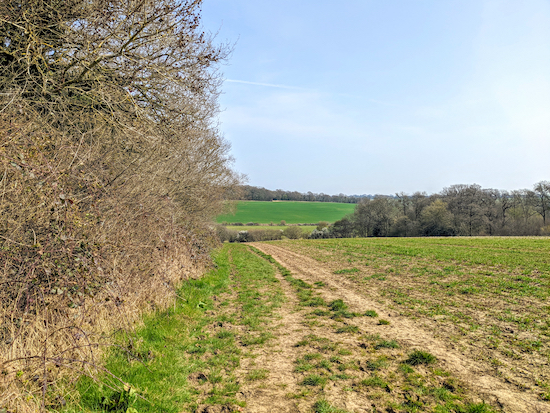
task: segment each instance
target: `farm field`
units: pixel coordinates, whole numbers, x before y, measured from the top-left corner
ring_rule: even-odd
[[[277,224],[284,220],[287,224],[310,223],[317,223],[322,221],[333,222],[354,211],[355,204],[315,202],[301,202],[287,201],[273,202],[251,201],[238,201],[235,214],[220,215],[216,219],[218,223],[226,222],[230,223],[239,222],[246,224],[247,222],[262,223],[268,224],[272,222]]]
[[[125,339],[115,348],[106,366],[115,376],[107,376],[107,386],[85,378],[79,383],[80,395],[69,402],[63,411],[67,413],[116,411],[145,412],[248,412],[348,413],[385,412],[490,413],[505,411],[498,406],[503,403],[463,379],[464,374],[447,361],[446,355],[433,350],[427,337],[413,343],[396,314],[388,311],[342,282],[347,273],[327,271],[314,260],[291,252],[292,243],[256,243],[252,244],[225,244],[214,256],[215,268],[199,280],[191,280],[179,291],[176,305],[145,320],[145,324],[131,340]],[[517,406],[547,406],[540,398],[510,393]]]
[[[550,412],[550,318],[549,291],[550,277],[549,238],[373,238],[365,239],[293,240],[225,245],[214,255],[215,268],[203,278],[184,284],[176,307],[150,318],[134,340],[134,347],[115,352],[107,367],[137,392],[121,408],[133,407],[139,412],[269,412],[273,411],[313,413],[416,412],[455,413]],[[79,402],[65,412],[105,411],[105,400],[121,404],[118,393],[85,380],[80,387],[86,389]]]
[[[357,305],[369,304],[378,314],[386,314],[393,327],[392,337],[399,341],[405,339],[409,346],[421,346],[445,362],[446,367],[486,395],[482,398],[506,407],[504,411],[550,411],[550,238],[392,238],[370,239],[291,240],[261,244],[261,248],[294,273],[326,283],[350,300],[354,295]],[[518,404],[523,394],[533,400]]]
[[[246,230],[246,231],[262,229],[265,229],[274,230],[272,229],[283,230],[289,227],[288,226],[284,226],[274,225],[272,226],[226,226],[227,229],[237,231],[242,231]],[[301,226],[297,227],[300,228],[304,233],[309,234],[317,227],[315,226]]]

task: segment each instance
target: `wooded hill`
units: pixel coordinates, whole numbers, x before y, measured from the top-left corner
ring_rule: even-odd
[[[320,194],[292,192],[280,190],[272,191],[262,188],[247,186],[241,186],[241,198],[253,200],[285,200],[356,203],[355,211],[322,231],[313,231],[309,237],[314,238],[385,236],[424,236],[533,235],[550,235],[550,181],[541,181],[533,185],[533,189],[523,189],[509,191],[483,188],[476,184],[467,185],[461,184],[450,186],[435,194],[429,195],[424,192],[416,192],[411,195],[401,192],[394,195],[334,196]]]
[[[328,202],[349,203],[357,203],[364,197],[373,197],[370,195],[351,195],[351,196],[343,194],[333,195],[329,195],[322,193],[313,193],[311,192],[303,193],[296,191],[287,191],[279,189],[275,190],[271,190],[261,187],[242,185],[233,197],[238,200],[270,201],[274,200],[291,201]]]

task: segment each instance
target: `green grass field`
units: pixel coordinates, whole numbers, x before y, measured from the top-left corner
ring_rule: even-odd
[[[243,349],[250,350],[263,345],[271,339],[273,327],[271,323],[284,298],[272,266],[243,245],[225,245],[213,255],[217,268],[204,275],[201,279],[187,281],[178,292],[179,299],[172,308],[146,316],[143,325],[133,336],[125,337],[121,335],[119,342],[111,350],[105,366],[112,373],[102,375],[99,382],[83,376],[77,384],[78,394],[62,409],[63,413],[119,412],[134,413],[172,413],[196,411],[198,404],[233,406],[237,412],[238,405],[244,403],[236,398],[240,385],[235,376],[243,355]],[[254,369],[249,374],[248,380],[257,380],[267,374],[260,369]]]
[[[287,224],[310,223],[317,223],[322,221],[333,222],[354,211],[355,205],[356,204],[311,202],[297,202],[291,201],[273,202],[251,201],[238,201],[237,208],[235,215],[231,214],[221,215],[217,217],[217,223],[227,222],[232,223],[236,222],[273,223],[277,224],[283,219]]]
[[[283,226],[275,225],[273,226],[227,226],[226,228],[230,230],[239,231],[252,231],[260,229],[277,230],[283,230],[289,227],[287,226]],[[317,227],[315,226],[299,226],[299,227],[304,233],[309,234]]]

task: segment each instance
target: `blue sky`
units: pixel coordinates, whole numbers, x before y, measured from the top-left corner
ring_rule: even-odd
[[[203,6],[203,25],[206,30],[217,33],[217,42],[236,43],[231,58],[221,69],[225,79],[221,98],[220,129],[231,145],[237,171],[248,175],[249,184],[274,189],[353,194],[426,191],[432,193],[456,183],[476,183],[486,187],[505,189],[526,188],[541,180],[550,180],[550,0],[415,0],[270,1],[264,0],[205,0]]]

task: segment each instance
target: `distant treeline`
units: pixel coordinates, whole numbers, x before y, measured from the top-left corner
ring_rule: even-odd
[[[320,238],[328,237],[407,236],[472,236],[495,235],[550,235],[550,181],[541,181],[533,186],[533,190],[527,189],[508,191],[492,189],[484,189],[477,185],[454,185],[444,189],[439,193],[431,195],[419,192],[409,195],[402,192],[391,197],[381,195],[360,200],[353,213],[336,222],[323,232],[316,231],[310,236]]]
[[[239,200],[269,201],[276,200],[299,201],[322,202],[353,203],[357,203],[364,198],[373,198],[373,195],[348,195],[342,194],[334,195],[330,195],[322,193],[313,193],[311,192],[303,193],[296,191],[285,191],[280,189],[272,190],[266,189],[262,187],[243,185],[238,197]]]
[[[356,205],[355,211],[332,224],[322,223],[310,234],[296,234],[300,237],[317,238],[444,236],[517,236],[550,235],[550,181],[542,181],[535,184],[532,189],[523,189],[510,191],[481,188],[478,184],[466,185],[460,184],[444,188],[441,192],[430,195],[424,192],[416,192],[411,195],[402,192],[394,195],[352,196]],[[219,238],[233,242],[244,242],[253,240],[280,239],[283,235],[289,238],[295,235],[265,230],[257,233],[249,231],[225,231]],[[253,189],[264,190],[265,193],[294,194],[283,191],[269,191],[262,188],[247,187]],[[313,193],[312,200],[318,200]],[[338,199],[346,199],[345,194]],[[298,200],[310,200],[306,197]]]

